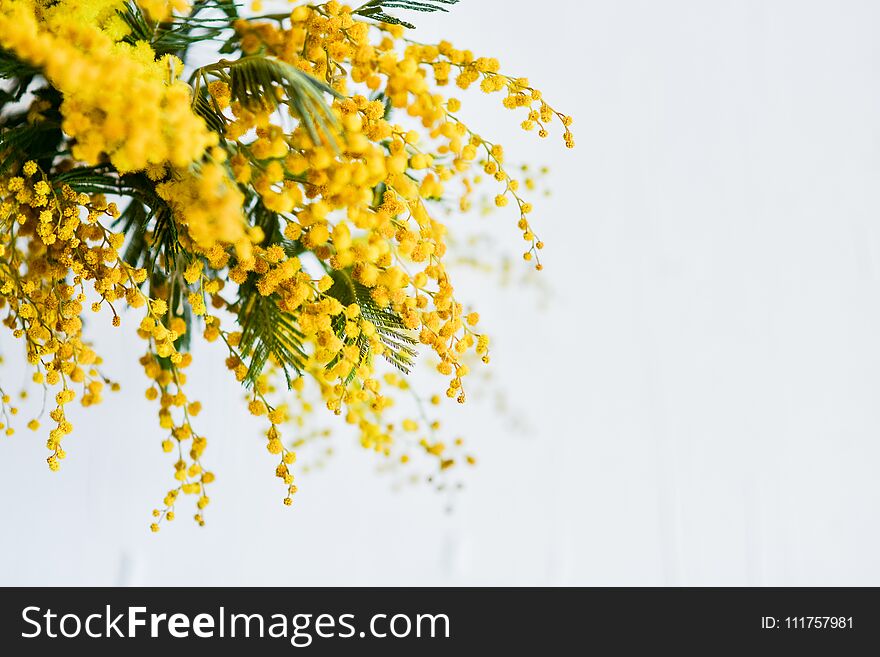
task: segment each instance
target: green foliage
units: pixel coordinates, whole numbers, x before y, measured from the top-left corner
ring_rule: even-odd
[[[304,336],[298,328],[294,316],[279,307],[277,295],[263,296],[249,280],[239,290],[237,319],[243,333],[239,347],[241,356],[248,368],[244,383],[250,388],[263,372],[270,358],[279,364],[290,387],[293,377],[302,375],[307,357],[303,347]],[[406,328],[400,316],[389,309],[380,307],[373,301],[368,288],[353,280],[348,271],[332,271],[334,284],[327,293],[345,306],[358,304],[362,317],[374,325],[385,348],[383,355],[395,367],[406,374],[411,370],[417,353],[415,348],[418,343],[412,331]],[[364,335],[348,336],[345,330],[345,316],[339,315],[333,325],[336,335],[348,345],[356,345],[360,355],[357,363],[346,378],[347,384],[355,377],[357,368],[373,356],[369,341]],[[340,356],[327,364],[327,368],[335,367]]]
[[[193,75],[196,101],[193,108],[201,115],[216,115],[205,117],[210,126],[225,124],[226,119],[203,92],[202,85],[208,85],[212,76],[229,84],[232,98],[246,108],[254,110],[274,110],[283,103],[300,120],[314,142],[319,144],[322,136],[335,145],[337,129],[337,120],[327,104],[324,96],[340,97],[339,93],[326,84],[282,61],[262,55],[250,55],[234,61],[223,59],[214,64],[200,68]],[[280,101],[277,93],[278,89],[282,92]]]
[[[44,168],[48,169],[58,153],[63,137],[60,125],[61,119],[58,109],[61,101],[61,95],[53,89],[44,86],[33,93],[37,99],[48,101],[48,108],[42,112],[43,120],[34,122],[28,121],[28,111],[12,112],[5,116],[0,123],[0,174],[17,162],[20,163],[27,159],[34,159]],[[11,93],[8,102],[15,102],[19,99],[18,94],[24,94],[28,84],[19,84],[20,92]],[[3,97],[0,97],[0,111],[4,107]]]
[[[36,160],[52,156],[57,149],[57,145],[60,140],[60,131],[58,125],[45,122],[33,124],[23,124],[6,129],[0,129],[0,174],[21,160],[20,153],[27,153],[28,158]]]
[[[153,38],[155,30],[137,4],[130,2],[125,5],[125,9],[118,12],[130,30],[130,34],[123,40],[132,45],[139,41],[144,41],[151,42]]]
[[[28,111],[15,111],[5,114],[0,121],[0,173],[4,172],[14,164],[26,158],[44,162],[51,159],[58,148],[63,136],[60,129],[60,116],[57,111],[61,96],[54,89],[44,88],[34,93],[36,97],[50,101],[50,108],[45,113],[47,120],[35,123],[28,122]],[[0,48],[0,80],[11,80],[7,88],[0,88],[0,113],[9,105],[20,102],[39,72],[36,68],[23,62],[7,50]]]
[[[353,11],[353,14],[364,16],[384,23],[401,25],[410,29],[415,29],[415,25],[386,13],[386,10],[399,9],[430,13],[430,12],[449,11],[443,6],[457,4],[459,0],[372,0]]]
[[[148,251],[148,247],[146,243],[146,234],[151,218],[151,212],[141,201],[132,200],[123,211],[113,226],[127,235],[127,246],[123,254],[123,259],[132,266],[139,267],[146,264]]]
[[[195,0],[189,14],[184,16],[175,16],[169,21],[158,23],[151,23],[136,3],[130,2],[119,12],[132,32],[124,39],[129,43],[140,41],[148,41],[157,55],[176,54],[183,58],[191,45],[197,42],[217,39],[225,32],[231,29],[231,23],[238,18],[237,5],[231,0]],[[205,11],[210,15],[204,16]]]
[[[158,278],[168,290],[168,306],[169,320],[178,317],[184,321],[187,330],[175,341],[175,348],[179,351],[185,351],[189,349],[192,335],[193,313],[190,305],[186,300],[186,296],[191,292],[183,276],[182,258],[174,258],[175,270],[165,277],[152,277],[151,284]]]
[[[186,330],[175,342],[175,348],[181,352],[189,349],[192,336],[193,316],[190,305],[184,301],[190,290],[183,276],[186,260],[179,243],[178,229],[170,208],[163,200],[141,188],[142,182],[136,174],[122,177],[120,185],[126,188],[125,195],[133,198],[114,224],[114,228],[126,234],[127,244],[122,256],[129,265],[146,269],[148,275],[142,287],[147,287],[148,296],[155,298],[159,296],[167,299],[169,320],[178,316],[185,321]],[[163,368],[168,368],[171,364],[160,358]],[[164,291],[160,296],[154,293],[159,287]]]
[[[399,315],[390,309],[378,306],[372,298],[369,288],[354,280],[348,271],[342,270],[330,272],[334,282],[327,294],[346,306],[356,303],[360,309],[361,316],[375,326],[380,339],[385,347],[383,355],[392,365],[404,373],[409,373],[417,355],[415,348],[418,342],[411,330],[407,329]],[[345,316],[338,316],[334,325],[335,334],[348,345],[356,344],[360,351],[359,361],[348,376],[346,384],[355,376],[356,369],[371,357],[369,341],[364,335],[353,337],[347,336],[345,330]],[[338,360],[334,360],[327,367],[333,367]]]
[[[223,136],[227,123],[227,119],[212,100],[204,87],[195,90],[193,97],[193,111],[204,120],[209,129]]]
[[[0,48],[0,79],[6,79],[32,77],[38,73],[38,70],[32,66],[23,62],[13,54],[7,50]]]
[[[248,387],[252,387],[262,373],[271,356],[282,369],[289,388],[292,382],[291,369],[298,376],[303,374],[307,357],[303,349],[303,335],[296,326],[295,319],[291,314],[281,309],[278,303],[277,295],[263,296],[252,282],[248,281],[240,287],[240,294],[237,320],[243,332],[239,346],[241,358],[246,362],[248,369],[244,382]]]
[[[157,278],[169,277],[179,269],[178,257],[181,252],[177,224],[174,219],[172,210],[164,200],[156,194],[152,182],[143,174],[126,174],[119,179],[117,192],[132,199],[114,224],[114,228],[126,234],[128,244],[123,256],[127,263],[135,267],[144,267],[150,276],[148,280],[154,284],[158,283]],[[71,185],[78,191],[84,191],[75,183]]]
[[[126,194],[132,191],[124,186],[121,180],[109,166],[80,166],[53,175],[53,181],[57,184],[68,184],[75,192],[90,194]]]

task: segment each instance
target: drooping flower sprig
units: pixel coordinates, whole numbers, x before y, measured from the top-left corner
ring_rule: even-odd
[[[476,184],[489,180],[496,207],[512,206],[525,246],[522,257],[539,269],[542,243],[532,226],[529,187],[507,167],[504,148],[463,122],[457,93],[476,86],[518,113],[522,128],[546,137],[556,123],[568,148],[574,146],[570,117],[551,107],[527,79],[503,74],[498,62],[447,43],[425,44],[410,39],[400,10],[445,11],[458,0],[372,0],[354,9],[334,1],[313,5],[295,1],[282,12],[247,16],[232,0],[0,0],[0,310],[5,326],[21,343],[35,383],[50,403],[26,425],[37,432],[49,416],[47,465],[59,469],[72,426],[66,410],[75,399],[86,407],[100,402],[106,388],[117,389],[83,328],[89,311],[119,327],[125,308],[133,309],[144,351],[140,361],[149,383],[145,397],[158,403],[161,448],[173,456],[174,483],[154,513],[153,531],[172,519],[183,496],[195,499],[195,520],[202,524],[214,475],[201,460],[209,442],[197,427],[202,405],[189,396],[190,345],[197,336],[212,344],[246,392],[248,410],[260,419],[287,505],[293,503],[296,448],[312,438],[304,419],[320,404],[355,430],[362,446],[401,464],[426,455],[442,473],[458,462],[473,462],[459,440],[443,440],[436,414],[444,395],[417,398],[417,413],[401,416],[393,407],[415,394],[406,376],[422,352],[445,379],[445,397],[465,403],[466,377],[474,359],[489,363],[489,337],[479,329],[479,315],[459,301],[447,268],[448,229],[440,209],[468,210]],[[17,408],[0,386],[2,429],[10,436]]]

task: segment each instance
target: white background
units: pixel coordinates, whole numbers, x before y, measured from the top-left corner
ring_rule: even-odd
[[[527,418],[532,430],[518,431],[489,404],[470,404],[454,418],[480,456],[451,515],[444,513],[445,498],[424,486],[393,492],[390,480],[374,473],[376,461],[341,436],[329,467],[301,479],[295,508],[282,507],[272,463],[215,346],[196,351],[200,368],[192,374],[207,408],[199,423],[210,439],[209,459],[217,473],[208,526],[200,530],[184,517],[157,535],[148,533],[149,514],[170,478],[130,336],[137,318],[125,318],[129,333],[96,327],[111,372],[126,383],[125,391],[98,408],[78,413],[63,470],[53,475],[45,468],[43,439],[24,431],[0,442],[0,584],[432,584],[735,585],[880,584],[880,260],[878,3],[867,1],[695,0],[689,1],[464,0],[450,15],[416,16],[422,41],[451,35],[456,44],[500,57],[506,71],[529,77],[557,107],[576,116],[576,151],[516,131],[517,117],[476,97],[463,112],[478,131],[502,138],[511,160],[553,164],[553,197],[537,203],[536,222],[546,243],[544,279],[554,298],[540,310],[533,289],[497,291],[489,279],[466,275],[466,298],[477,303],[495,339],[494,374],[519,418]],[[498,214],[491,230],[514,233],[515,217]]]

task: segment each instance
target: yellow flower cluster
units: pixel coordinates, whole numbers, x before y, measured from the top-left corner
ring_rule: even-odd
[[[198,415],[201,410],[201,402],[189,400],[184,391],[186,376],[183,370],[192,363],[191,354],[180,354],[173,349],[173,340],[186,329],[180,322],[172,321],[173,328],[169,331],[151,314],[144,319],[138,331],[141,336],[150,342],[151,348],[140,360],[146,375],[154,384],[146,390],[146,399],[159,401],[160,406],[158,414],[160,427],[170,433],[162,442],[162,451],[178,455],[174,465],[174,477],[178,486],[168,491],[163,501],[163,508],[154,510],[153,514],[156,520],[151,527],[155,532],[163,520],[171,521],[175,518],[174,508],[180,494],[197,496],[195,521],[204,525],[203,511],[210,502],[207,492],[207,485],[214,481],[214,474],[203,467],[201,457],[207,445],[207,439],[196,432],[192,425],[192,418]],[[171,354],[171,365],[163,367],[160,359],[169,357],[163,354]]]
[[[148,165],[169,162],[182,168],[199,159],[207,147],[217,142],[215,137],[190,109],[191,89],[178,78],[184,65],[171,55],[157,60],[149,44],[142,42],[132,45],[122,41],[128,30],[116,11],[125,4],[119,0],[59,0],[50,4],[33,0],[4,0],[0,5],[0,45],[43,71],[51,84],[63,94],[63,129],[73,142],[72,153],[75,158],[95,165],[106,155],[120,172],[142,170]]]
[[[228,261],[226,247],[233,246],[239,259],[249,260],[251,256],[251,239],[243,213],[244,197],[219,162],[208,161],[197,167],[173,171],[171,175],[159,182],[156,188],[157,193],[171,208],[177,221],[192,241],[192,250],[209,257],[215,269],[222,269]],[[222,153],[216,153],[217,158],[224,157]]]
[[[459,462],[474,463],[460,439],[441,439],[438,412],[444,396],[465,403],[465,379],[475,362],[489,363],[489,337],[479,329],[480,316],[459,302],[448,265],[449,227],[441,218],[451,199],[465,212],[478,182],[494,181],[494,206],[515,205],[526,258],[538,268],[542,243],[531,226],[531,177],[517,178],[506,164],[504,148],[474,131],[458,116],[463,102],[441,93],[447,86],[503,94],[503,107],[522,112],[521,127],[546,138],[554,121],[560,125],[565,145],[572,148],[571,118],[553,109],[527,79],[502,74],[498,61],[455,48],[451,43],[421,44],[405,38],[401,25],[373,23],[335,0],[315,6],[298,3],[289,14],[229,21],[225,50],[238,55],[195,69],[186,84],[178,47],[156,54],[162,32],[184,24],[191,5],[183,0],[0,0],[0,48],[41,73],[56,95],[37,93],[25,115],[11,131],[58,127],[57,153],[27,156],[4,144],[0,119],[0,309],[6,309],[5,324],[23,341],[36,383],[55,390],[48,463],[53,470],[65,455],[60,442],[72,429],[64,408],[78,396],[83,406],[97,403],[106,384],[99,358],[82,335],[84,304],[96,312],[108,307],[117,326],[119,304],[143,309],[137,333],[148,345],[140,364],[150,382],[146,398],[157,401],[163,451],[174,454],[174,484],[154,514],[153,531],[172,519],[181,494],[196,499],[196,521],[202,524],[213,474],[201,462],[208,441],[192,425],[202,406],[186,394],[187,344],[200,333],[206,342],[222,345],[227,368],[247,389],[248,411],[267,422],[265,444],[285,489],[284,504],[293,503],[295,449],[327,434],[306,429],[303,418],[322,405],[351,427],[362,446],[401,464],[423,455],[439,474]],[[446,383],[425,404],[402,373],[412,367],[422,345]],[[0,387],[2,430],[18,411]]]
[[[518,225],[529,248],[523,256],[531,261],[543,245],[534,233],[527,217],[534,208],[520,196],[520,183],[504,167],[504,149],[475,133],[456,116],[463,104],[456,98],[446,98],[436,91],[453,81],[458,88],[465,91],[477,82],[484,93],[505,92],[503,105],[510,110],[525,109],[526,117],[521,125],[526,132],[538,128],[539,137],[548,137],[551,122],[557,119],[562,126],[565,146],[573,148],[572,118],[553,109],[527,79],[500,74],[498,59],[475,56],[471,51],[455,49],[448,41],[426,46],[404,38],[401,25],[383,25],[377,30],[381,38],[374,41],[369,24],[357,21],[350,8],[334,1],[315,7],[300,6],[291,13],[291,26],[286,30],[271,22],[240,21],[236,26],[241,36],[242,48],[245,53],[266,52],[326,82],[356,100],[376,92],[421,124],[423,132],[407,130],[384,121],[385,107],[380,101],[368,109],[358,108],[366,124],[365,137],[374,143],[393,137],[391,171],[402,177],[408,171],[422,172],[421,195],[429,201],[441,198],[450,179],[458,176],[467,189],[475,179],[466,176],[476,165],[503,186],[495,197],[496,206],[503,207],[514,201],[520,214]],[[355,85],[364,89],[360,96],[352,92]],[[462,200],[462,210],[469,208],[466,195]]]
[[[82,336],[82,318],[88,284],[98,299],[90,307],[97,313],[105,304],[112,310],[114,325],[119,325],[119,317],[113,304],[117,301],[136,308],[144,304],[138,286],[146,277],[146,270],[133,268],[120,260],[118,249],[122,247],[124,236],[107,230],[100,222],[101,217],[117,218],[119,210],[102,196],[74,192],[69,185],[53,183],[33,161],[27,161],[18,176],[0,177],[0,295],[0,308],[9,309],[4,322],[14,336],[24,341],[27,360],[34,368],[33,381],[47,388],[61,387],[54,396],[57,406],[49,415],[56,425],[50,433],[47,447],[52,453],[48,460],[50,468],[57,469],[65,454],[60,440],[73,430],[63,407],[75,398],[77,388],[81,389],[81,402],[85,407],[99,402],[106,381],[98,369],[101,360]]]

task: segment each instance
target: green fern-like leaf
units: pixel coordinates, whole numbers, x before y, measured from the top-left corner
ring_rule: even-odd
[[[225,131],[228,120],[212,100],[208,94],[206,88],[200,88],[195,92],[192,106],[194,113],[201,117],[205,122],[209,129],[223,136]]]
[[[41,112],[41,120],[34,121],[30,119],[27,111],[12,112],[0,118],[0,173],[9,169],[13,164],[35,159],[43,169],[49,169],[60,149],[63,137],[61,129],[61,116],[58,108],[61,102],[61,95],[52,88],[44,87],[33,91],[34,98],[48,102],[48,107]],[[9,102],[17,102],[27,89],[28,82],[19,81],[10,94]],[[0,109],[6,103],[0,102]]]
[[[412,331],[407,329],[399,315],[389,309],[378,306],[372,298],[369,288],[354,280],[346,270],[330,272],[335,284],[326,293],[345,306],[355,303],[359,306],[362,317],[374,325],[385,348],[383,355],[394,367],[407,374],[412,370],[417,353],[415,347],[418,342]],[[354,377],[358,367],[372,357],[368,339],[362,335],[355,337],[347,336],[345,332],[345,317],[339,316],[333,326],[338,337],[348,345],[356,344],[360,352],[359,360],[346,379],[346,383],[350,382]],[[332,367],[338,362],[337,358],[327,366]]]
[[[248,387],[252,387],[263,372],[271,356],[279,364],[285,376],[289,388],[292,383],[293,378],[291,371],[298,377],[304,372],[307,356],[303,349],[303,335],[296,326],[294,318],[279,307],[276,295],[264,296],[257,291],[255,285],[249,282],[240,287],[238,322],[242,330],[242,334],[239,347],[241,356],[247,363],[248,369],[244,382]]]
[[[126,236],[127,242],[123,257],[124,261],[133,267],[140,267],[144,262],[148,249],[146,241],[147,228],[150,221],[150,212],[144,204],[137,200],[132,200],[124,209],[113,226],[120,229]]]
[[[57,184],[68,184],[75,192],[90,194],[119,194],[128,192],[119,177],[107,166],[97,166],[93,167],[76,167],[59,173],[53,176],[53,181]]]
[[[415,29],[415,25],[387,13],[386,10],[399,9],[428,13],[437,12],[447,12],[446,6],[457,4],[459,0],[372,0],[351,13],[359,15],[384,23],[401,25],[410,29]]]
[[[0,48],[0,79],[23,78],[32,77],[39,73],[39,70],[31,65],[24,62],[7,50]]]
[[[207,85],[212,75],[230,84],[232,98],[246,108],[258,110],[267,109],[274,110],[281,104],[287,105],[294,115],[298,117],[314,142],[321,143],[321,136],[334,145],[338,131],[337,119],[326,103],[325,96],[340,97],[339,93],[326,84],[290,65],[277,59],[260,55],[253,55],[232,61],[224,59],[216,63],[197,70],[193,76],[196,89],[196,111],[200,113],[209,112],[219,113],[208,100],[198,101],[202,96],[201,83]],[[226,122],[221,114],[215,121]],[[282,91],[280,100],[276,93]]]
[[[82,179],[97,192],[114,193],[133,199],[114,223],[114,229],[125,233],[128,243],[123,257],[129,265],[146,268],[151,284],[159,283],[157,279],[166,280],[179,268],[178,258],[181,252],[178,229],[172,210],[168,204],[156,194],[152,182],[143,174],[127,174],[118,179],[116,192],[101,189],[98,183],[99,178],[82,174]],[[91,191],[83,186],[83,181],[62,179],[78,191]],[[159,268],[160,258],[163,266]],[[107,178],[112,177],[108,171]]]
[[[131,31],[124,41],[131,43],[142,41],[149,42],[157,55],[174,53],[182,57],[193,43],[218,39],[222,34],[232,29],[231,23],[238,18],[237,4],[231,0],[195,0],[188,14],[172,16],[169,20],[159,23],[151,22],[136,3],[129,1],[119,13]]]
[[[15,163],[30,159],[36,160],[51,156],[55,151],[59,139],[54,139],[57,135],[60,139],[60,131],[57,125],[42,122],[35,124],[25,124],[4,130],[0,128],[0,173],[4,172]]]

